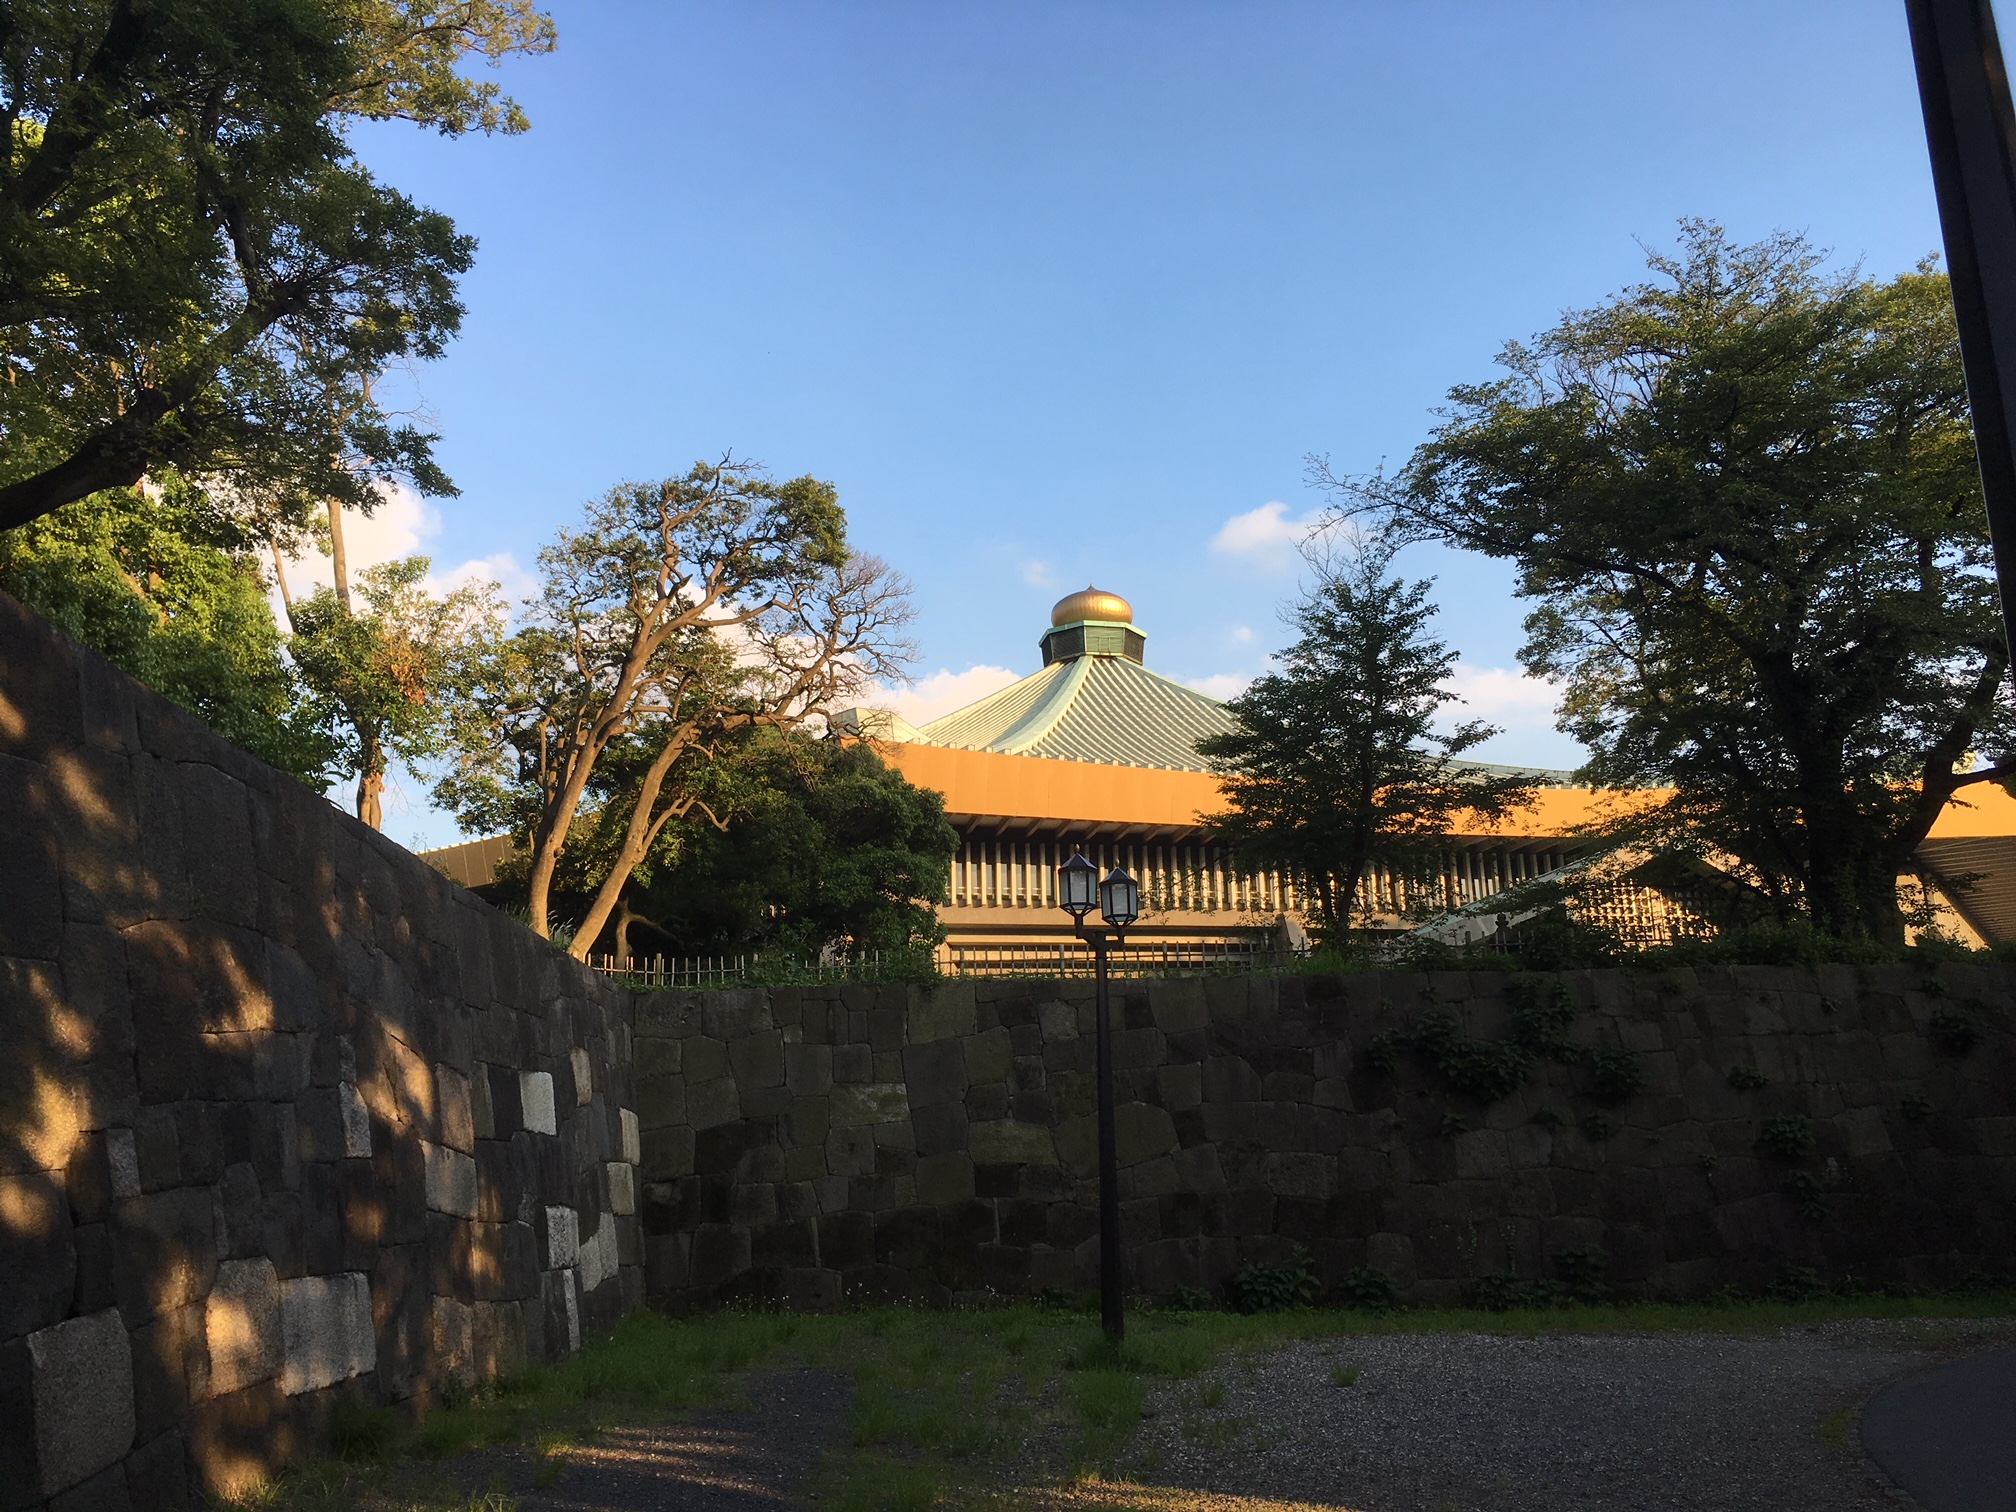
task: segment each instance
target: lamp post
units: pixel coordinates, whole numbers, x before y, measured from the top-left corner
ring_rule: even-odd
[[[1096,1063],[1100,1196],[1100,1282],[1102,1325],[1106,1338],[1117,1345],[1124,1337],[1117,1181],[1117,1142],[1109,999],[1108,948],[1124,943],[1124,932],[1139,916],[1139,888],[1129,873],[1117,866],[1100,882],[1095,865],[1076,853],[1059,870],[1059,904],[1073,916],[1075,934],[1092,947],[1095,963]],[[1095,893],[1102,918],[1111,931],[1086,928],[1085,920],[1095,903]]]

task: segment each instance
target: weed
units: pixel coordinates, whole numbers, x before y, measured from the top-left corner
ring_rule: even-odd
[[[1375,1033],[1369,1040],[1365,1054],[1366,1065],[1371,1069],[1382,1074],[1390,1074],[1395,1071],[1411,1043],[1410,1036],[1403,1030],[1389,1029]]]
[[[1928,1034],[1940,1048],[1957,1056],[1964,1056],[1973,1049],[1981,1034],[1980,1015],[1971,1004],[1939,1010],[1932,1015],[1928,1023]]]
[[[1214,1306],[1214,1300],[1209,1292],[1198,1288],[1179,1286],[1161,1300],[1160,1306],[1163,1311],[1181,1313],[1210,1311]]]
[[[1330,1372],[1330,1378],[1334,1386],[1341,1388],[1354,1387],[1360,1378],[1362,1371],[1358,1365],[1333,1365]]]
[[[1385,1312],[1393,1307],[1397,1299],[1397,1285],[1389,1274],[1377,1267],[1361,1266],[1350,1270],[1337,1290],[1349,1307],[1372,1312]]]
[[[1618,1127],[1613,1120],[1601,1112],[1593,1110],[1584,1114],[1578,1122],[1578,1127],[1585,1137],[1594,1143],[1603,1143],[1614,1137]]]
[[[1592,1245],[1562,1251],[1555,1258],[1555,1267],[1562,1282],[1577,1300],[1587,1302],[1602,1301],[1610,1290],[1603,1280],[1609,1257],[1601,1247]]]
[[[1817,1430],[1820,1441],[1831,1447],[1840,1447],[1846,1445],[1853,1416],[1853,1409],[1844,1407],[1829,1414],[1821,1420]]]
[[[1900,1109],[1903,1117],[1909,1122],[1918,1123],[1925,1121],[1934,1112],[1934,1106],[1930,1099],[1920,1094],[1912,1093],[1904,1096],[1901,1102]]]
[[[1732,1066],[1727,1074],[1728,1085],[1737,1090],[1755,1090],[1768,1085],[1769,1079],[1762,1071],[1750,1066]]]
[[[1771,1155],[1788,1160],[1797,1158],[1811,1151],[1815,1144],[1816,1138],[1811,1120],[1804,1114],[1788,1113],[1773,1116],[1764,1123],[1758,1139],[1759,1146]]]
[[[1593,1050],[1589,1056],[1592,1086],[1596,1095],[1606,1101],[1614,1103],[1624,1101],[1643,1088],[1646,1077],[1644,1063],[1636,1052],[1623,1048]]]
[[[396,1417],[390,1409],[351,1401],[339,1401],[332,1411],[329,1428],[330,1446],[333,1453],[343,1460],[359,1463],[384,1461],[389,1458],[396,1438]]]
[[[1784,1185],[1789,1197],[1805,1219],[1816,1222],[1824,1219],[1828,1211],[1826,1197],[1818,1179],[1809,1171],[1793,1171],[1787,1175]]]
[[[1828,1295],[1830,1290],[1818,1271],[1810,1267],[1788,1266],[1781,1269],[1777,1278],[1767,1290],[1767,1295],[1777,1300],[1787,1302],[1808,1302]]]
[[[1297,1245],[1287,1259],[1277,1264],[1250,1264],[1233,1273],[1228,1283],[1228,1292],[1235,1308],[1242,1313],[1273,1312],[1309,1304],[1318,1292],[1318,1282],[1312,1267],[1312,1258],[1307,1250]]]
[[[1445,1112],[1441,1121],[1440,1130],[1442,1137],[1451,1138],[1467,1132],[1469,1127],[1467,1118],[1462,1114],[1454,1112]]]
[[[1535,1125],[1552,1130],[1566,1125],[1571,1121],[1567,1112],[1554,1103],[1544,1103],[1533,1114],[1530,1121]]]

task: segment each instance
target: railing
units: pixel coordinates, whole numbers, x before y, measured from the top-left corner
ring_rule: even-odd
[[[721,988],[750,983],[795,984],[844,983],[890,979],[896,963],[873,951],[861,957],[812,961],[751,954],[696,958],[590,956],[588,965],[635,988],[650,990]],[[1283,969],[1302,957],[1307,951],[1285,951],[1271,945],[1237,942],[1147,943],[1120,946],[1108,954],[1110,975],[1131,979],[1227,974]],[[1053,944],[970,945],[950,944],[939,946],[933,963],[942,976],[976,978],[1083,978],[1095,973],[1091,948],[1076,941]]]

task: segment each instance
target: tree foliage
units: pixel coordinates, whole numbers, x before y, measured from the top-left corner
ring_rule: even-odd
[[[800,729],[869,679],[898,674],[913,652],[900,636],[910,617],[906,584],[879,561],[849,553],[842,510],[832,485],[807,477],[779,483],[751,464],[725,459],[659,483],[622,485],[587,507],[582,529],[565,532],[538,557],[542,588],[521,628],[485,648],[457,705],[457,765],[436,791],[470,829],[507,830],[523,838],[529,858],[528,909],[532,928],[546,935],[557,870],[582,817],[583,857],[596,875],[572,948],[583,955],[616,908],[623,887],[668,827],[709,806],[708,769],[727,740],[748,729]]]
[[[523,114],[491,84],[462,77],[461,61],[551,48],[552,25],[524,0],[85,0],[0,8],[0,529],[168,468],[229,489],[246,510],[298,514],[326,496],[369,510],[379,481],[402,476],[426,493],[452,490],[431,456],[432,437],[383,408],[369,382],[391,362],[437,356],[460,325],[456,278],[469,267],[474,245],[445,218],[377,182],[352,154],[341,128],[351,117],[403,118],[450,132],[523,129]]]
[[[112,490],[72,504],[15,531],[0,534],[0,588],[205,722],[227,739],[319,790],[333,749],[317,718],[300,708],[301,690],[286,659],[256,559],[213,544],[216,526],[202,495],[172,476],[154,498],[135,490]]]
[[[389,758],[415,763],[444,754],[452,685],[472,647],[495,636],[502,618],[493,583],[470,583],[441,595],[426,587],[430,559],[415,555],[365,569],[359,579],[354,603],[346,605],[336,591],[324,587],[292,606],[292,655],[310,696],[307,713],[331,733],[333,767],[357,779],[356,813],[371,826],[382,829],[382,795]]]
[[[1431,582],[1391,579],[1392,543],[1373,540],[1320,572],[1315,588],[1290,612],[1297,639],[1276,657],[1280,670],[1262,677],[1228,705],[1236,727],[1198,743],[1220,774],[1228,808],[1207,821],[1243,861],[1284,867],[1312,894],[1320,933],[1335,942],[1348,931],[1364,877],[1375,860],[1412,881],[1421,906],[1437,910],[1447,903],[1429,879],[1439,874],[1439,843],[1459,817],[1493,818],[1524,799],[1529,784],[1457,761],[1460,754],[1498,732],[1479,721],[1465,721],[1444,735],[1432,728],[1445,705],[1461,701],[1443,686],[1457,654],[1428,634]]]
[[[1566,685],[1560,726],[1594,751],[1587,773],[1601,784],[1671,786],[1672,796],[1629,828],[1661,844],[1718,856],[1792,916],[1837,935],[1895,938],[1901,930],[1895,883],[1946,802],[1971,784],[2005,778],[2013,712],[1947,281],[1928,265],[1887,282],[1821,272],[1819,255],[1794,235],[1739,247],[1713,224],[1687,222],[1677,254],[1651,256],[1653,278],[1501,355],[1505,378],[1453,390],[1446,418],[1395,478],[1320,479],[1342,490],[1344,510],[1380,515],[1405,537],[1438,540],[1516,562],[1519,593],[1535,601],[1522,658],[1532,671]]]
[[[660,949],[683,955],[778,950],[809,959],[830,946],[849,952],[914,950],[935,945],[942,935],[933,905],[945,902],[957,833],[945,822],[942,795],[913,786],[863,744],[761,729],[737,741],[714,762],[710,808],[726,819],[720,827],[695,815],[665,831],[652,858],[639,871],[623,912],[647,924]]]

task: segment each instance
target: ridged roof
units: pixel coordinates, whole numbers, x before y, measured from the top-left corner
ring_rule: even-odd
[[[932,745],[1116,765],[1204,772],[1211,768],[1195,749],[1196,740],[1231,728],[1230,716],[1221,702],[1159,675],[1124,657],[1080,656],[1054,664],[982,700],[925,725],[921,734]]]

